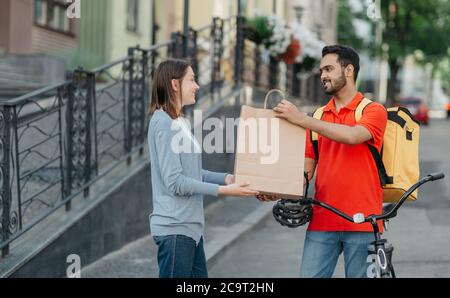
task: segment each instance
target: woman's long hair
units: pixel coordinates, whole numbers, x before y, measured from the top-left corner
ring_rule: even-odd
[[[179,80],[181,89],[181,83],[182,79],[186,74],[191,65],[187,60],[173,59],[167,59],[159,64],[159,65],[155,71],[152,84],[152,94],[148,112],[151,116],[157,109],[163,109],[173,120],[179,117],[181,112],[179,106],[182,103],[177,103],[176,95],[171,83],[173,79]]]

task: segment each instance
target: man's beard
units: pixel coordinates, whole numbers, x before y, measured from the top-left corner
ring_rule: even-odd
[[[341,76],[333,82],[333,84],[330,82],[331,87],[328,90],[324,88],[325,93],[329,95],[334,95],[344,87],[346,86],[347,82],[347,80],[343,72]]]

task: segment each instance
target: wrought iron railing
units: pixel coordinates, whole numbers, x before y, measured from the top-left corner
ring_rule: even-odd
[[[116,167],[126,162],[130,163],[133,155],[138,154],[142,155],[146,142],[148,119],[146,112],[151,92],[151,83],[156,65],[166,57],[183,58],[183,46],[187,43],[187,52],[197,76],[201,88],[197,105],[209,100],[213,103],[219,98],[226,98],[229,92],[234,92],[245,82],[258,86],[288,88],[290,94],[295,94],[298,86],[293,69],[281,71],[277,61],[272,60],[270,64],[264,63],[259,49],[244,39],[242,28],[244,17],[231,17],[227,19],[214,18],[211,25],[196,30],[191,29],[188,37],[178,32],[173,34],[171,40],[148,48],[130,47],[125,57],[89,71],[81,68],[69,72],[63,82],[5,102],[0,102],[0,247],[4,258],[9,252],[10,244],[50,215],[65,206],[66,213],[70,211],[74,198],[81,196],[87,197],[91,186]],[[282,75],[287,77],[285,86],[279,86]],[[184,111],[188,113],[194,108]]]
[[[81,194],[88,197],[90,186],[113,169],[125,161],[131,162],[132,154],[142,154],[145,145],[148,120],[146,113],[151,90],[151,83],[155,68],[166,57],[182,58],[183,45],[187,42],[188,54],[202,86],[198,101],[215,100],[225,86],[236,89],[240,78],[233,74],[235,47],[240,42],[236,38],[237,32],[236,17],[225,19],[214,18],[212,24],[198,30],[191,29],[188,38],[179,33],[174,33],[171,40],[145,49],[138,46],[129,48],[126,57],[89,71],[81,68],[69,72],[63,83],[45,88],[15,99],[0,103],[0,224],[2,257],[8,254],[11,243],[64,205],[66,211],[70,211],[73,199]]]

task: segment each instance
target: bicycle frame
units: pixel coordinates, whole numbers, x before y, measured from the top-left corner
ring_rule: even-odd
[[[309,185],[309,181],[307,180],[304,198],[299,200],[301,204],[312,204],[320,206],[334,213],[350,222],[358,224],[366,223],[367,222],[371,224],[374,232],[375,240],[372,244],[374,245],[374,250],[377,257],[376,261],[381,270],[376,272],[378,277],[391,277],[395,278],[395,272],[391,260],[393,249],[393,247],[386,251],[387,240],[381,238],[381,234],[378,227],[378,221],[383,220],[388,220],[397,216],[397,211],[414,191],[422,185],[428,182],[442,179],[446,176],[442,173],[437,173],[435,174],[429,174],[421,179],[407,190],[400,199],[388,212],[378,215],[370,215],[366,217],[360,213],[356,214],[352,217],[333,207],[327,204],[314,199],[308,199],[307,196]]]

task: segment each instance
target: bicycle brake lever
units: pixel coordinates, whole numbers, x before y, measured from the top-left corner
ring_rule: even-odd
[[[384,219],[386,220],[382,220],[384,231],[385,231],[389,230],[387,229],[387,225],[389,221],[388,219]]]

